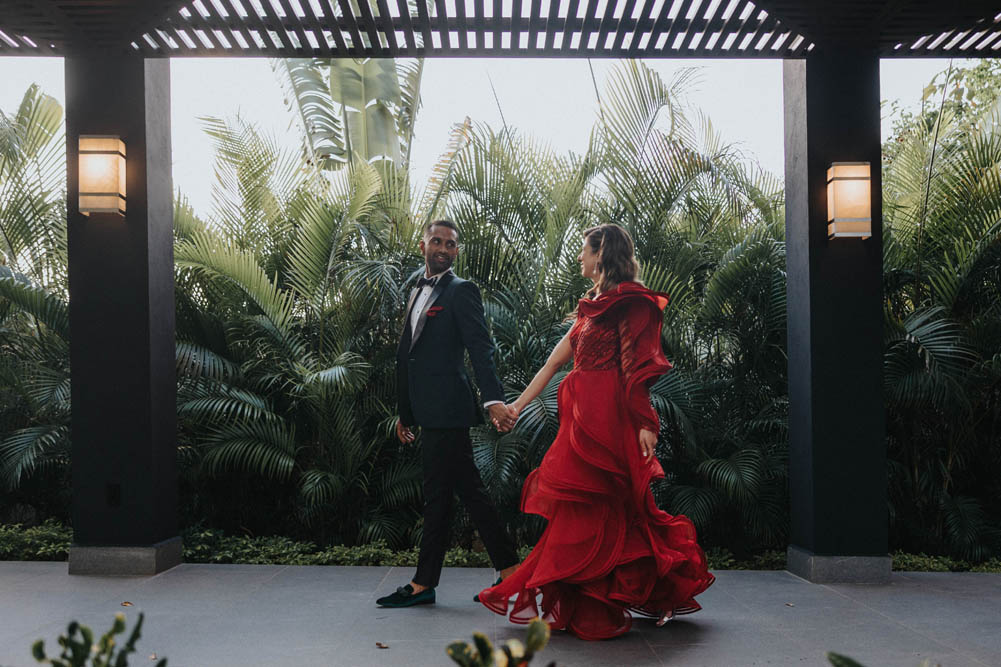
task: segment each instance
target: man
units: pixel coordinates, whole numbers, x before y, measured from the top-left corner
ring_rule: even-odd
[[[478,386],[494,426],[503,432],[512,429],[517,417],[504,404],[504,393],[493,364],[494,348],[487,329],[479,290],[475,284],[457,277],[450,270],[459,252],[457,226],[449,220],[430,222],[419,245],[426,262],[424,275],[410,295],[397,357],[399,419],[396,424],[396,434],[401,443],[414,442],[413,426],[421,426],[423,435],[422,451],[424,504],[424,524],[416,575],[408,585],[398,588],[396,592],[376,600],[380,606],[401,607],[435,603],[435,594],[447,546],[454,491],[461,497],[501,578],[513,572],[517,564],[517,553],[485,491],[480,475],[473,461],[469,428],[484,420],[465,369],[464,352],[468,351]]]

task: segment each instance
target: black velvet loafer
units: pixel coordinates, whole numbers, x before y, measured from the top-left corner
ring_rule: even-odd
[[[435,604],[435,588],[429,588],[415,594],[412,586],[409,584],[398,588],[394,593],[376,600],[377,605],[384,607],[399,608],[425,604]]]
[[[502,580],[499,576],[495,582],[494,582],[493,586],[500,584]],[[473,600],[475,602],[479,602],[479,598],[478,594],[475,594]]]

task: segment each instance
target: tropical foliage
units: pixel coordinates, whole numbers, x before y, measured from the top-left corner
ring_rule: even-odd
[[[958,71],[931,88],[922,114],[903,119],[890,143],[884,171],[885,381],[893,541],[905,547],[947,551],[977,561],[996,551],[1001,541],[997,523],[1001,513],[1001,280],[1001,112],[998,107],[1001,66],[987,60],[976,68]]]
[[[69,458],[70,385],[69,380],[69,331],[65,211],[64,202],[65,179],[63,142],[59,132],[63,112],[57,101],[32,85],[25,93],[17,110],[11,116],[0,112],[0,489],[18,488],[18,492],[0,497],[14,508],[31,506],[45,515],[65,516],[68,501],[66,477]]]
[[[385,542],[396,547],[412,546],[419,537],[420,473],[414,449],[393,440],[395,343],[406,295],[422,262],[416,248],[422,224],[443,215],[460,222],[462,236],[457,272],[480,284],[497,346],[499,372],[511,397],[518,395],[570,324],[568,317],[586,286],[575,260],[584,228],[610,220],[625,225],[636,239],[645,283],[672,296],[665,315],[663,344],[676,369],[651,388],[662,426],[658,453],[670,475],[654,489],[661,506],[694,519],[706,544],[724,546],[740,556],[785,545],[788,526],[785,271],[782,184],[717,135],[708,120],[683,104],[689,72],[667,82],[641,63],[624,62],[609,75],[587,152],[561,155],[512,129],[457,123],[427,185],[414,187],[408,170],[422,67],[421,62],[292,60],[273,63],[303,130],[302,148],[288,149],[241,120],[204,119],[216,147],[218,180],[212,210],[200,219],[180,195],[175,207],[178,404],[183,522],[251,533],[305,537],[321,544]],[[998,381],[1001,365],[998,233],[1001,145],[987,84],[997,79],[983,73],[957,75],[940,90],[950,101],[901,120],[885,154],[886,385],[893,545],[980,560],[996,549],[998,507]],[[45,515],[65,515],[65,500],[42,492],[68,471],[68,380],[64,221],[60,191],[58,110],[31,111],[49,99],[31,90],[15,117],[2,116],[0,188],[0,273],[0,476],[0,500],[19,501]],[[558,374],[508,435],[475,429],[475,456],[493,496],[520,542],[531,543],[540,525],[517,511],[521,483],[555,435]],[[454,541],[468,546],[476,540],[467,521],[458,521]],[[955,98],[950,91],[958,80],[978,91]]]

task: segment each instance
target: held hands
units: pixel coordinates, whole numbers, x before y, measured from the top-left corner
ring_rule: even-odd
[[[496,403],[489,406],[490,417],[492,422],[497,430],[502,433],[509,432],[514,426],[517,421],[519,410],[513,405],[505,405],[500,403]]]
[[[397,437],[402,444],[411,443],[415,441],[415,436],[409,427],[402,424],[402,423],[398,418],[395,428]]]
[[[513,405],[510,406],[499,403],[489,406],[491,420],[499,432],[507,432],[511,430],[517,421],[519,410]],[[395,430],[398,441],[404,444],[415,442],[415,436],[410,427],[403,425],[402,421],[398,418],[395,425]]]
[[[645,429],[641,429],[639,433],[639,441],[641,453],[645,462],[651,461],[653,457],[655,448],[657,441],[657,434],[652,431]]]

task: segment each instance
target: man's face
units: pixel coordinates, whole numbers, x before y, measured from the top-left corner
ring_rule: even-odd
[[[450,228],[442,225],[434,225],[425,235],[419,246],[422,253],[425,257],[428,275],[436,275],[450,268],[453,264],[458,254],[457,233]]]

